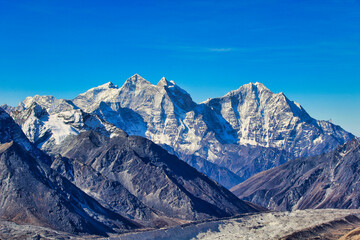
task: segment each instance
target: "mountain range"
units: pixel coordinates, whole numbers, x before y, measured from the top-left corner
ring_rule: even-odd
[[[282,93],[273,93],[261,83],[246,84],[222,97],[210,99],[201,103],[195,103],[187,92],[171,81],[162,78],[156,86],[136,74],[119,87],[110,82],[91,89],[70,100],[46,96],[28,97],[15,108],[4,104],[0,110],[0,219],[21,225],[26,224],[74,234],[92,234],[104,236],[111,234],[162,228],[197,221],[205,221],[261,212],[268,209],[281,211],[314,208],[359,208],[359,175],[360,142],[356,137],[330,122],[315,120],[297,103],[291,101]]]
[[[77,135],[69,135],[53,149],[54,154],[50,156],[38,149],[30,142],[17,124],[4,110],[0,108],[0,192],[0,218],[14,223],[40,226],[76,234],[93,234],[106,236],[110,233],[118,233],[144,228],[155,228],[174,225],[191,221],[233,216],[242,213],[264,211],[261,207],[240,200],[229,191],[149,140],[139,136],[129,136],[118,128],[112,138],[92,130],[82,132]]]
[[[159,145],[224,186],[230,188],[259,172],[278,166],[293,158],[313,156],[330,151],[353,138],[354,136],[331,122],[315,120],[297,103],[291,101],[282,93],[273,93],[261,83],[251,83],[244,85],[222,97],[210,99],[202,103],[196,104],[187,92],[171,81],[162,78],[155,86],[137,74],[125,81],[121,88],[110,82],[91,89],[71,100],[57,99],[51,96],[40,96],[28,97],[16,107],[3,106],[20,126],[28,138],[39,148],[49,153],[69,135],[76,135],[84,131],[93,130],[109,137],[116,135],[119,128],[130,135],[142,136]]]

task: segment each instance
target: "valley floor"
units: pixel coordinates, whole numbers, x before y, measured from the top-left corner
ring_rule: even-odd
[[[264,239],[268,240],[273,239],[336,239],[357,239],[359,231],[353,230],[360,226],[360,210],[320,209],[322,210],[298,210],[291,212],[271,212],[256,214],[246,215],[233,218],[194,223],[162,229],[117,235],[112,235],[106,239],[134,240],[141,239],[146,240],[157,239],[165,240],[200,239],[221,239],[225,240],[236,239]],[[57,232],[44,228],[29,226],[20,226],[13,223],[2,221],[0,224],[0,239],[61,239],[75,239],[78,237],[64,233]],[[81,239],[99,239],[94,236],[81,236]]]

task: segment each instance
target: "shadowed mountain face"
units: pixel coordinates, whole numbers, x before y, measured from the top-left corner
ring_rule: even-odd
[[[261,210],[238,199],[226,189],[158,146],[145,138],[134,136],[121,136],[108,138],[93,131],[88,131],[75,136],[71,136],[64,141],[58,152],[70,162],[72,174],[69,174],[70,169],[62,171],[63,175],[68,176],[76,185],[96,198],[105,202],[116,211],[123,212],[135,219],[144,220],[150,219],[159,225],[162,220],[166,224],[165,216],[175,220],[201,220],[216,217],[224,217],[246,212],[252,212]],[[106,182],[114,188],[122,189],[117,192],[113,192],[109,195],[102,182]],[[62,161],[52,165],[58,169],[66,169]],[[129,196],[128,199],[135,199],[129,202],[125,202],[118,196]],[[92,175],[101,176],[96,178],[87,178],[90,170]],[[97,186],[101,186],[100,190]]]
[[[358,139],[354,139],[339,147],[335,150],[329,153],[313,157],[304,158],[290,161],[276,168],[257,174],[246,181],[232,188],[231,191],[240,198],[244,199],[268,208],[276,210],[285,210],[315,208],[360,208],[360,143]]]
[[[5,110],[0,107],[0,144],[7,143],[13,141],[15,142],[27,151],[31,153],[34,157],[41,159],[41,161],[49,164],[51,161],[49,157],[41,151],[33,144],[30,142],[23,132],[19,125],[18,126]]]
[[[104,235],[108,232],[114,232],[114,229],[122,230],[138,228],[137,225],[119,215],[107,210],[68,181],[45,165],[39,163],[25,150],[20,146],[14,142],[11,142],[0,145],[0,189],[1,193],[0,202],[0,218],[9,220],[19,224],[28,224],[49,227],[53,229],[74,233],[87,233]]]
[[[0,108],[0,134],[1,138],[0,153],[0,218],[22,224],[28,224],[48,227],[58,230],[74,233],[87,233],[105,235],[109,232],[121,231],[138,228],[139,225],[101,206],[97,201],[90,197],[58,173],[54,171],[47,165],[50,161],[50,158],[35,147],[28,140],[22,132],[20,128],[6,112]]]
[[[229,189],[230,188],[235,185],[243,181],[241,177],[233,172],[227,168],[211,162],[204,159],[198,156],[194,155],[183,155],[182,154],[181,159],[199,171],[203,173],[207,176],[219,183],[223,186]],[[167,145],[159,145],[162,147],[168,151],[168,152],[177,156],[180,158],[179,154],[172,149],[172,148]]]
[[[210,99],[200,104],[193,102],[190,95],[173,82],[163,78],[156,86],[136,74],[127,80],[121,87],[108,83],[91,89],[71,100],[56,99],[51,96],[43,96],[27,97],[17,108],[6,107],[29,139],[44,151],[51,152],[54,146],[60,144],[67,136],[90,130],[99,131],[108,136],[114,135],[117,129],[122,129],[130,135],[137,135],[145,137],[162,146],[210,177],[226,187],[231,187],[259,172],[276,166],[296,157],[306,157],[328,152],[351,139],[354,136],[333,123],[312,119],[299,104],[291,101],[282,93],[274,94],[261,83],[246,84],[222,97]],[[207,165],[204,161],[213,163]]]

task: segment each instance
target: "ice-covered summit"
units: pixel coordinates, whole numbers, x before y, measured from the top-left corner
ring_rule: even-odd
[[[97,90],[104,89],[109,89],[116,88],[114,89],[118,88],[118,86],[113,84],[112,82],[108,82],[104,84],[97,87],[90,89],[92,90],[94,90],[92,91],[99,89]]]
[[[169,81],[164,77],[162,77],[158,83],[157,86],[162,87],[164,86],[175,85],[175,82],[171,81]]]
[[[134,75],[127,79],[122,87],[129,86],[131,86],[131,89],[134,90],[137,88],[145,87],[151,85],[151,83],[142,77],[138,74],[134,74]]]
[[[162,86],[172,87],[176,86],[176,83],[172,80],[168,81],[170,80],[168,80],[164,77],[162,77],[158,83],[157,86],[164,87]]]

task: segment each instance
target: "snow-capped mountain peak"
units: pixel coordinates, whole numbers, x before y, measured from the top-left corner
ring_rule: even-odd
[[[160,87],[164,86],[171,87],[176,86],[176,83],[172,80],[168,81],[170,80],[168,80],[164,77],[162,77],[158,83],[157,86],[161,86]]]
[[[172,81],[168,81],[165,77],[162,77],[156,86],[160,87],[172,85],[174,85],[176,84]]]
[[[233,93],[233,95],[241,93],[244,94],[244,93],[249,94],[257,94],[255,95],[264,94],[275,94],[267,88],[264,84],[257,82],[255,83],[249,83],[242,86],[238,89],[234,91],[233,91],[229,93]]]
[[[150,84],[151,86],[151,83],[142,77],[138,74],[134,74],[134,75],[127,79],[124,85],[130,84],[133,85],[141,85],[145,84],[149,85]]]
[[[80,95],[80,96],[85,95],[93,94],[97,94],[103,91],[106,91],[110,89],[118,89],[118,86],[113,84],[112,82],[107,82],[107,83],[100,85],[96,87],[92,88],[85,92],[81,94]]]
[[[100,102],[105,101],[111,101],[114,97],[118,95],[120,88],[116,85],[115,85],[111,82],[109,82],[102,85],[92,88],[87,91],[83,93],[78,95],[72,102],[78,107],[88,112],[90,112],[94,110],[94,109]]]
[[[254,82],[256,83],[251,83],[258,88],[258,89],[270,91],[263,83],[259,82]]]
[[[112,82],[108,82],[104,84],[97,87],[99,89],[105,89],[114,88],[118,88],[118,86],[113,84]]]
[[[41,95],[36,95],[33,97],[27,97],[24,101],[19,104],[19,106],[26,108],[28,108],[35,102],[41,106],[46,107],[48,107],[57,99],[53,96],[49,95],[39,96]]]

